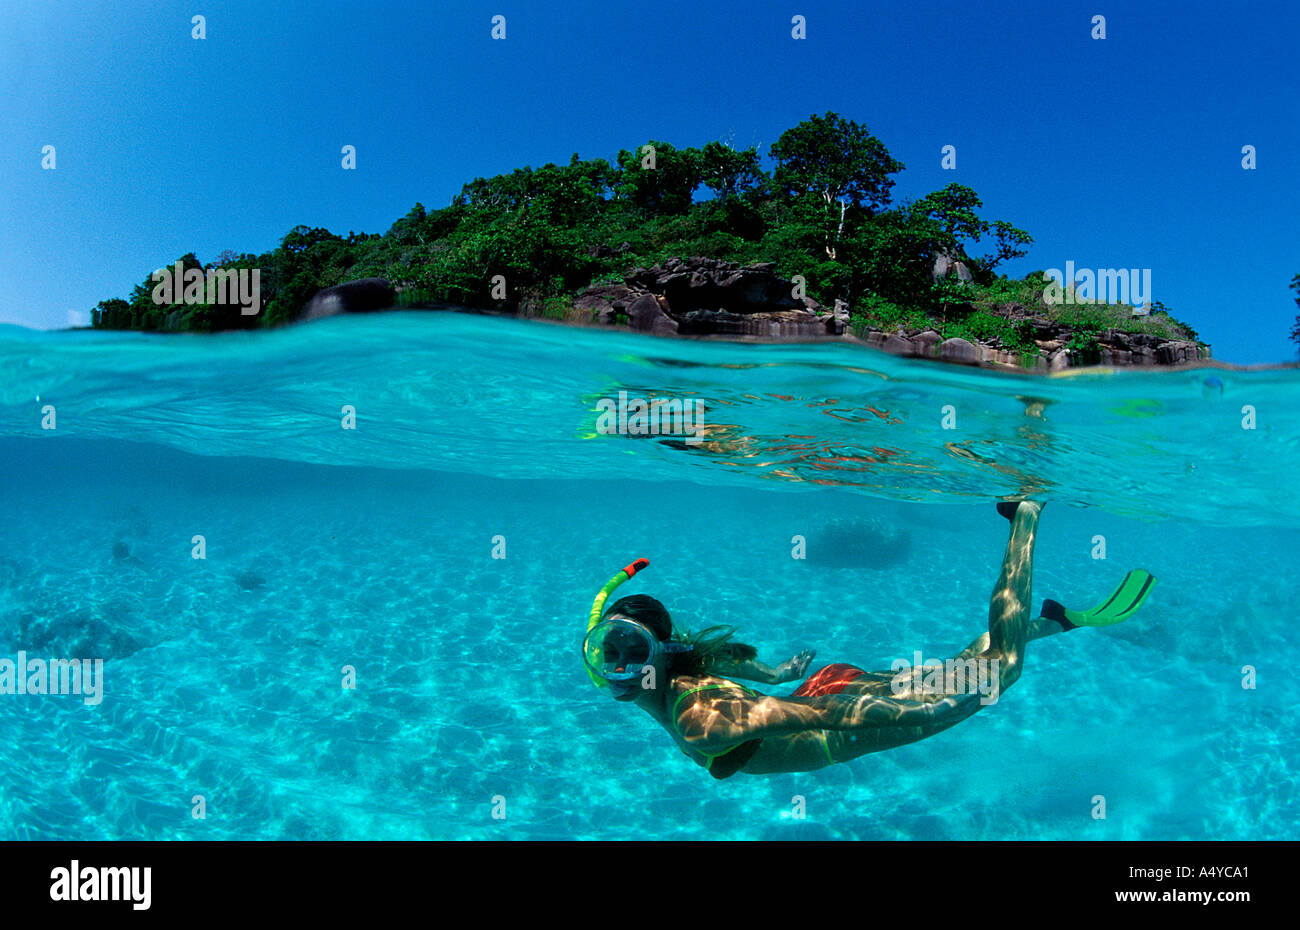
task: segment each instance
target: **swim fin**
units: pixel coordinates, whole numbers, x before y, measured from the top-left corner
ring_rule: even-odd
[[[1049,599],[1044,601],[1041,616],[1057,621],[1067,630],[1082,626],[1108,626],[1122,622],[1132,617],[1143,604],[1156,580],[1150,573],[1141,568],[1129,572],[1110,597],[1092,609],[1085,611],[1077,611],[1066,608],[1057,602]]]

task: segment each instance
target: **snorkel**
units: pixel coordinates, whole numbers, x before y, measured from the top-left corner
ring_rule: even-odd
[[[625,582],[649,565],[648,558],[638,558],[609,579],[595,597],[589,616],[586,633],[589,636],[592,629],[600,622],[601,612],[610,594]],[[593,671],[589,655],[586,663],[588,675],[597,687],[604,687],[609,683]],[[586,647],[584,642],[584,653],[586,653]]]
[[[641,558],[636,560],[610,579],[596,596],[589,617],[582,648],[583,659],[592,682],[598,687],[610,686],[616,698],[625,700],[656,688],[656,669],[663,673],[667,666],[661,663],[662,656],[691,651],[693,647],[688,643],[658,638],[671,636],[671,623],[663,630],[656,632],[646,623],[622,615],[609,619],[601,619],[601,613],[610,594],[631,577],[648,566],[648,559]]]

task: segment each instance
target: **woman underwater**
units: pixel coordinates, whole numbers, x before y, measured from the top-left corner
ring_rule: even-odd
[[[1022,672],[1025,642],[1084,626],[1108,626],[1133,616],[1156,580],[1144,570],[1131,571],[1111,597],[1091,611],[1073,611],[1047,599],[1038,618],[1030,619],[1033,545],[1043,502],[999,502],[998,509],[1012,524],[1001,571],[990,601],[989,628],[953,660],[969,676],[962,687],[933,688],[909,671],[868,672],[841,663],[821,668],[788,697],[767,696],[734,682],[734,677],[773,685],[801,679],[815,653],[804,652],[773,669],[757,661],[755,648],[729,641],[729,635],[675,637],[669,613],[659,601],[641,594],[619,599],[602,617],[600,611],[612,590],[649,564],[641,558],[614,577],[596,597],[582,654],[594,683],[609,687],[617,701],[637,704],[669,732],[681,750],[719,779],[738,773],[763,774],[810,771],[926,738],[964,721],[1014,683]]]

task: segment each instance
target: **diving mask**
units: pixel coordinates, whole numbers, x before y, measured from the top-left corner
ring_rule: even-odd
[[[643,683],[648,671],[662,654],[687,651],[692,647],[681,643],[659,641],[650,630],[641,624],[627,619],[616,618],[599,622],[589,630],[583,644],[584,661],[592,677],[608,684],[623,685],[625,689],[638,684],[642,687],[648,687]]]
[[[630,693],[634,687],[644,687],[637,681],[661,652],[669,653],[689,651],[692,646],[672,642],[662,643],[643,625],[627,619],[600,620],[601,612],[607,599],[614,590],[649,564],[647,559],[639,558],[620,571],[605,584],[595,598],[588,617],[587,633],[581,649],[589,677],[597,687],[612,685],[621,695]]]

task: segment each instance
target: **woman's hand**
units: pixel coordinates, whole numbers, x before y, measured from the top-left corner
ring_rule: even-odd
[[[803,678],[811,661],[816,655],[815,650],[806,650],[778,666],[778,684],[798,680]]]

